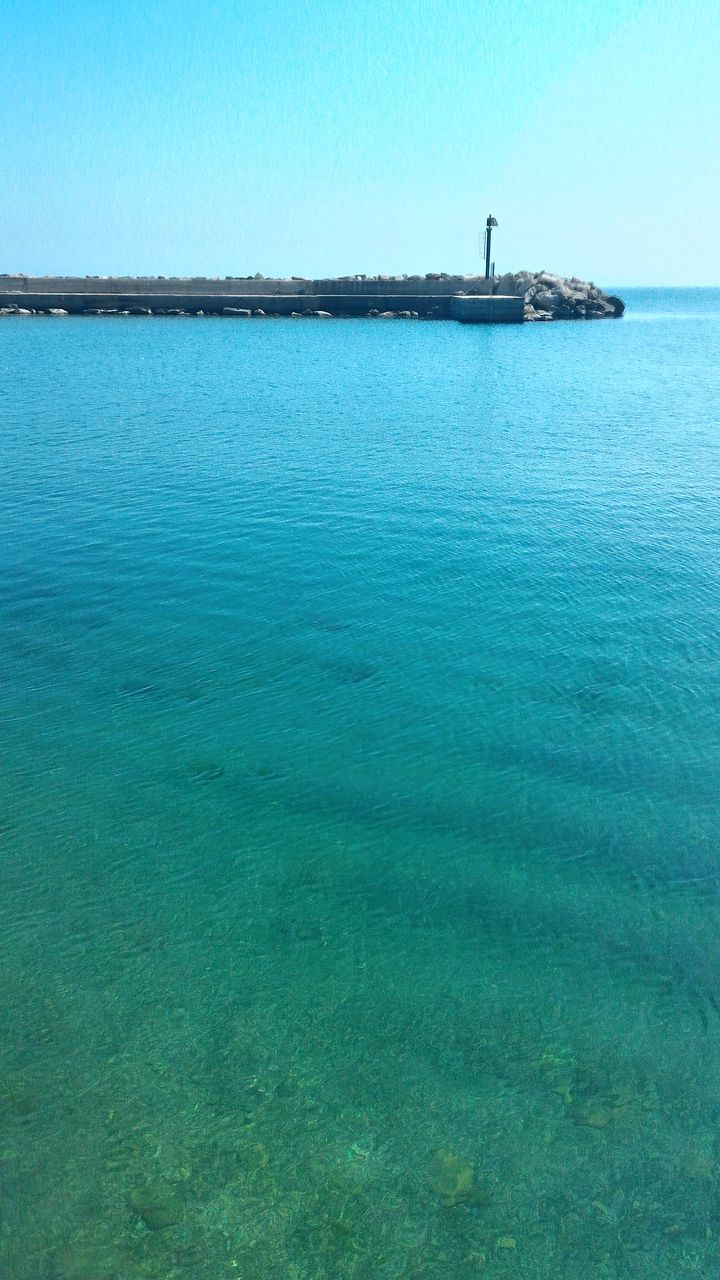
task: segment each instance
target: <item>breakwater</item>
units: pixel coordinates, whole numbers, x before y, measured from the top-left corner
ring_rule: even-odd
[[[543,273],[517,272],[495,278],[429,273],[424,276],[353,276],[313,280],[305,278],[228,277],[224,279],[144,277],[34,277],[22,275],[0,275],[0,315],[219,315],[238,318],[277,316],[329,318],[344,317],[451,319],[474,323],[519,323],[524,320],[589,319],[621,315],[624,308],[621,300],[602,293],[594,284]]]

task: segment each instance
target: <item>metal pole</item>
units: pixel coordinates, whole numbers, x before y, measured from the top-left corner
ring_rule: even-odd
[[[486,240],[485,247],[486,251],[485,258],[485,276],[487,280],[492,274],[493,278],[495,265],[493,262],[491,270],[491,240],[492,228],[497,227],[498,225],[497,219],[489,214],[486,223]]]

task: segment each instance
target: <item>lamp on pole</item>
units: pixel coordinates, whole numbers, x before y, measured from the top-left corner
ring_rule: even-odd
[[[489,279],[491,272],[491,241],[492,229],[498,226],[496,218],[489,214],[486,222],[485,239],[485,277]]]

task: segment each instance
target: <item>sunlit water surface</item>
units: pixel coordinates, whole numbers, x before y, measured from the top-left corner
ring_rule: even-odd
[[[629,292],[623,322],[472,328],[451,323],[101,319],[0,320],[1,837],[0,1271],[7,1280],[464,1280],[632,1280],[720,1274],[720,739],[720,291]]]

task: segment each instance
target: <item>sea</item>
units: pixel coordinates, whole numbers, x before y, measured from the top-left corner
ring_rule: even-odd
[[[623,320],[491,327],[395,320],[44,317],[0,319],[0,1275],[7,1280],[712,1280],[720,1269],[720,290],[618,289],[628,305]]]

